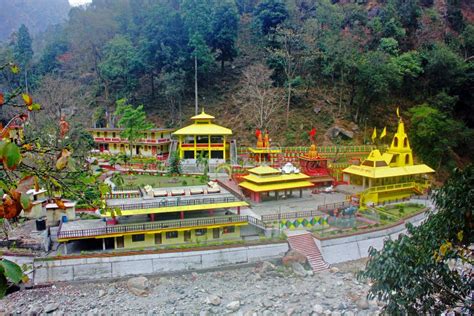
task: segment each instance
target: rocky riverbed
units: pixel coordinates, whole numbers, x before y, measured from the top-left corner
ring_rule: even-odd
[[[18,291],[0,301],[0,313],[30,315],[44,314],[59,315],[83,314],[92,315],[192,315],[220,315],[225,314],[250,315],[380,315],[381,304],[365,299],[369,285],[355,279],[355,273],[364,267],[365,261],[355,261],[334,266],[330,271],[315,273],[309,272],[305,275],[298,269],[276,265],[266,262],[256,266],[208,272],[177,275],[148,277],[139,277],[113,281],[59,284],[50,287]]]

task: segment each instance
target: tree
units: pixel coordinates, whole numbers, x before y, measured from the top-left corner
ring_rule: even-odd
[[[119,116],[118,125],[124,129],[121,133],[121,137],[125,138],[128,140],[130,151],[130,157],[134,156],[133,155],[133,146],[138,142],[136,141],[143,136],[143,132],[148,130],[152,128],[153,124],[149,123],[146,118],[146,114],[143,109],[143,105],[139,105],[138,107],[134,108],[132,105],[128,104],[126,99],[121,99],[117,101],[117,108],[115,112],[115,115]]]
[[[118,97],[124,97],[129,96],[132,91],[137,87],[137,73],[141,66],[141,65],[137,50],[129,39],[121,35],[118,35],[108,42],[104,49],[104,57],[98,66],[101,74],[110,82],[117,87],[115,89],[118,93]]]
[[[243,78],[241,83],[242,89],[238,92],[234,101],[240,108],[240,112],[247,121],[252,123],[259,129],[266,130],[272,125],[274,117],[283,106],[283,97],[279,94],[277,89],[273,87],[271,77],[272,71],[262,64],[257,64],[248,67],[243,74]]]
[[[182,117],[182,101],[186,86],[186,74],[184,70],[178,67],[174,68],[170,68],[170,69],[161,73],[159,79],[160,84],[163,88],[163,93],[168,104],[169,111],[171,120],[171,124],[175,125],[176,121],[181,121]]]
[[[294,84],[292,83],[295,81],[297,72],[301,62],[303,49],[302,46],[302,42],[299,34],[295,30],[288,28],[277,27],[274,38],[277,45],[277,47],[271,50],[273,55],[273,59],[272,64],[277,68],[282,68],[286,79],[287,93],[286,116],[286,125],[288,126],[292,93]]]
[[[33,56],[32,41],[27,27],[23,23],[19,29],[16,41],[14,48],[14,57],[20,66],[24,74],[24,83],[27,94],[28,92],[28,70]]]
[[[227,1],[219,2],[218,7],[214,9],[212,21],[211,40],[210,39],[212,50],[218,52],[216,59],[221,62],[221,71],[224,72],[224,65],[225,61],[232,61],[237,55],[237,51],[235,45],[238,33],[239,18],[236,6],[234,1],[225,0]]]
[[[454,149],[462,143],[467,142],[469,133],[462,122],[454,120],[445,113],[426,104],[424,104],[410,109],[412,128],[411,142],[416,152],[425,162],[439,170],[441,166],[448,164],[448,168],[454,167],[450,165],[452,162]]]
[[[369,260],[365,270],[358,276],[362,278],[369,278],[373,282],[369,294],[370,298],[376,297],[386,302],[385,311],[391,315],[406,314],[410,315],[423,314],[437,314],[454,309],[460,314],[472,314],[473,310],[471,293],[472,279],[472,254],[468,247],[474,243],[472,206],[474,202],[474,168],[471,164],[463,170],[455,170],[452,176],[439,191],[434,194],[435,210],[428,211],[428,218],[424,223],[417,227],[407,223],[407,234],[401,234],[397,240],[386,240],[382,250],[378,251],[373,248],[369,249]]]
[[[182,170],[181,167],[181,163],[178,151],[173,151],[175,152],[170,153],[170,158],[168,170],[168,174],[170,175],[181,174]]]
[[[285,3],[281,0],[263,0],[257,7],[254,14],[256,23],[258,26],[260,31],[264,36],[274,31],[276,27],[286,20],[289,16]]]

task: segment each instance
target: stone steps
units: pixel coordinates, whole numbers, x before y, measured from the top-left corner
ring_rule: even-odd
[[[310,232],[300,234],[288,236],[288,241],[290,248],[295,250],[306,256],[307,259],[314,272],[324,271],[329,268],[329,264],[326,263],[313,238]]]

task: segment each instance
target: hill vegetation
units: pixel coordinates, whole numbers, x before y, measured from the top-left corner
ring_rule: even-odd
[[[221,123],[233,128],[240,142],[251,142],[255,128],[268,129],[273,136],[273,141],[283,145],[308,144],[307,132],[313,127],[318,127],[318,142],[367,142],[374,126],[394,131],[396,123],[395,109],[399,106],[403,117],[416,127],[410,130],[416,153],[434,167],[450,169],[456,165],[463,165],[472,159],[474,115],[473,89],[474,73],[474,8],[469,0],[405,0],[367,1],[291,0],[94,0],[89,6],[70,9],[68,21],[40,36],[46,44],[33,53],[29,30],[23,26],[13,44],[3,46],[0,51],[1,62],[14,58],[19,62],[24,75],[20,78],[44,105],[45,113],[54,120],[65,114],[73,124],[93,125],[114,124],[113,114],[117,99],[127,98],[131,104],[142,104],[156,125],[178,126],[194,112],[194,77],[198,77],[199,105],[216,116]],[[324,133],[334,125],[355,131],[354,140],[335,139]],[[14,87],[19,83],[3,77],[0,85]],[[10,114],[5,109],[2,114],[5,118]]]

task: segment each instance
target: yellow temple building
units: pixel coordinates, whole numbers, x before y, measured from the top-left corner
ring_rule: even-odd
[[[192,117],[193,124],[189,125],[174,132],[173,135],[178,136],[178,151],[181,159],[195,159],[202,154],[206,154],[209,159],[218,159],[227,160],[229,157],[229,145],[227,137],[233,132],[229,129],[213,123],[215,117],[204,112],[204,109],[201,114]]]
[[[264,195],[269,197],[272,191],[278,201],[281,192],[284,192],[285,197],[292,195],[293,190],[299,190],[300,197],[302,197],[302,189],[314,186],[309,180],[310,177],[301,173],[283,173],[279,170],[268,166],[260,166],[249,170],[248,170],[250,174],[243,177],[244,181],[238,184],[242,188],[245,194],[250,197],[251,200],[257,203],[261,202]]]
[[[425,164],[414,164],[413,155],[402,119],[400,117],[397,130],[389,148],[383,155],[378,149],[373,150],[360,166],[353,165],[343,170],[344,176],[344,181],[348,182],[355,190],[360,199],[360,205],[374,204],[406,198],[414,194],[422,194],[429,186],[426,175],[434,172],[434,170]]]

